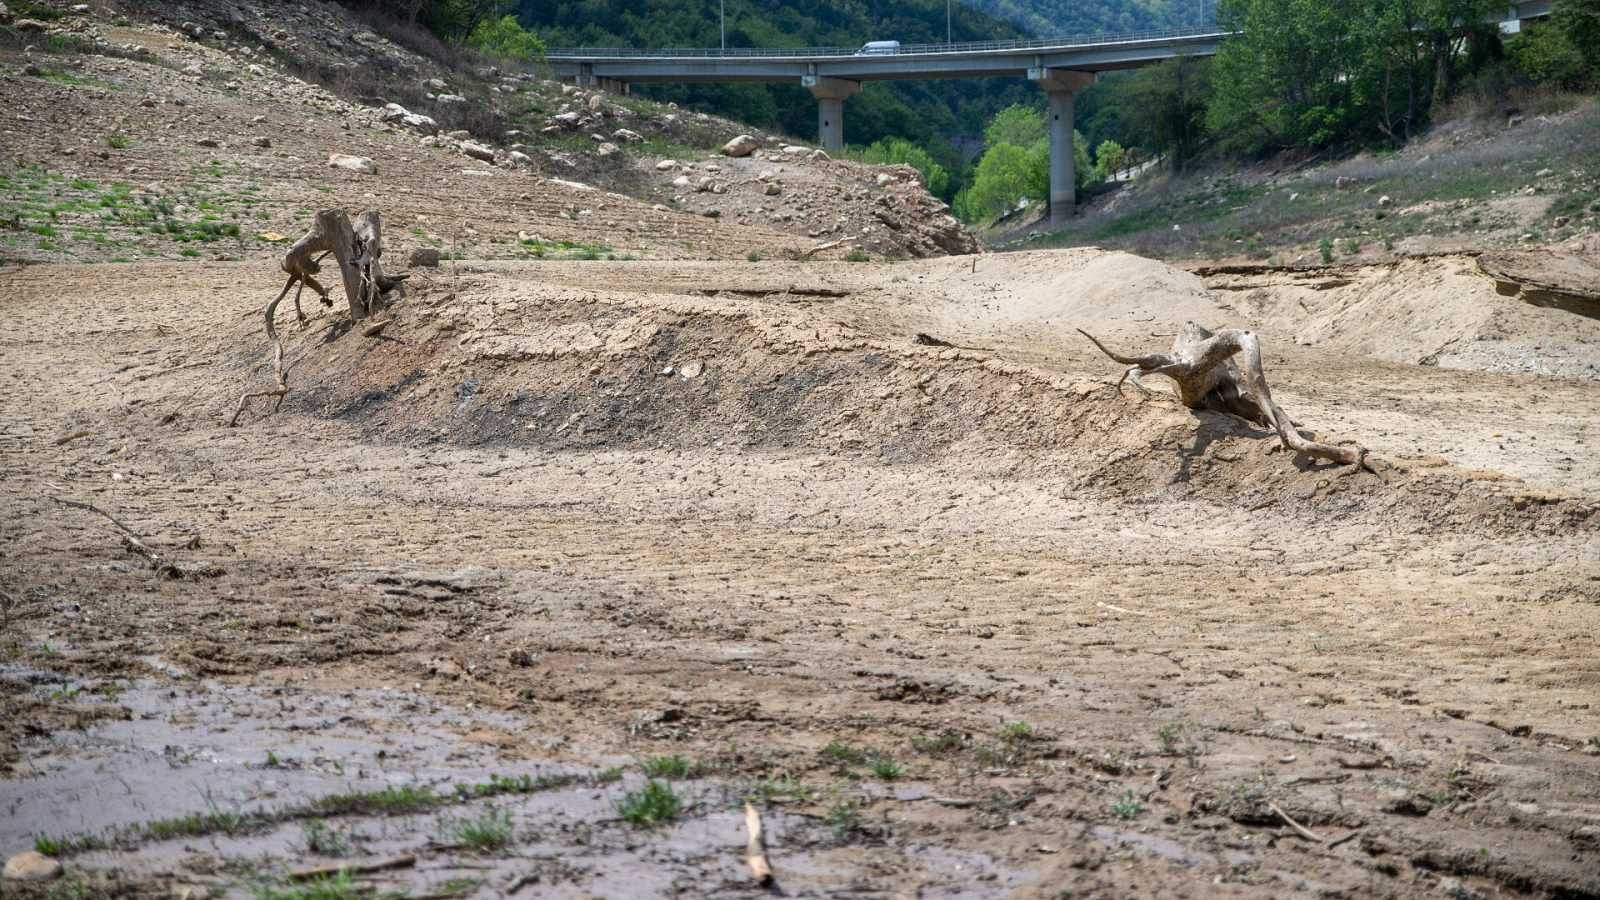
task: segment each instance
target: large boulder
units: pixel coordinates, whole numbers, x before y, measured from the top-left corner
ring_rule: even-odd
[[[14,855],[6,861],[3,871],[3,879],[10,881],[47,881],[62,875],[62,864],[58,861],[35,851],[25,851]]]
[[[407,113],[400,121],[405,126],[429,135],[437,133],[439,126],[436,120],[428,116],[416,113]]]
[[[369,158],[336,153],[329,156],[328,161],[329,167],[342,169],[363,174],[373,175],[377,174],[377,167],[374,161]]]
[[[760,144],[752,135],[742,134],[725,143],[722,149],[723,154],[732,157],[742,157],[747,156],[759,148]]]

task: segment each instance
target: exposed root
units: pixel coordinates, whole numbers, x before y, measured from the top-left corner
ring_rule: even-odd
[[[165,555],[148,545],[140,535],[106,511],[90,503],[51,496],[51,500],[60,505],[89,511],[102,516],[123,533],[123,545],[130,551],[144,558],[155,573],[163,577],[176,579],[219,576],[224,572],[215,566],[187,567],[168,560]]]
[[[1165,374],[1177,383],[1180,401],[1189,408],[1228,413],[1264,427],[1271,427],[1278,435],[1282,447],[1304,455],[1350,466],[1352,471],[1363,469],[1371,472],[1366,449],[1353,443],[1327,444],[1306,436],[1272,398],[1264,376],[1259,340],[1252,331],[1228,328],[1214,334],[1193,322],[1187,322],[1176,337],[1171,352],[1134,357],[1116,353],[1083,329],[1077,329],[1108,357],[1129,367],[1117,383],[1118,392],[1130,375],[1139,388],[1139,375]],[[1235,357],[1240,357],[1242,366],[1235,363]]]
[[[332,306],[327,290],[313,277],[320,271],[320,262],[331,253],[339,264],[352,323],[366,318],[388,305],[390,293],[404,281],[406,275],[390,276],[383,272],[380,259],[383,248],[380,217],[377,211],[363,212],[353,224],[344,210],[330,209],[319,212],[311,230],[294,244],[280,264],[289,277],[280,293],[264,308],[265,327],[272,353],[275,385],[272,389],[243,393],[229,422],[230,428],[237,425],[250,400],[265,397],[274,398],[272,413],[277,412],[289,390],[283,360],[283,346],[275,327],[275,310],[293,287],[296,318],[303,327],[307,321],[300,304],[300,294],[307,285],[317,292],[322,304]]]

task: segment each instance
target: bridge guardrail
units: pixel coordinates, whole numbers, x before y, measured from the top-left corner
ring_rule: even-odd
[[[1190,37],[1199,38],[1225,36],[1230,33],[1211,25],[1203,27],[1153,30],[1130,33],[1079,35],[1056,38],[938,44],[903,44],[896,53],[867,54],[878,57],[956,54],[991,51],[1041,49],[1061,49]],[[713,58],[747,59],[752,58],[774,58],[855,57],[861,47],[833,47],[827,48],[671,48],[650,49],[630,48],[552,48],[546,51],[545,58],[550,61],[570,61],[604,59],[678,58],[698,59]]]

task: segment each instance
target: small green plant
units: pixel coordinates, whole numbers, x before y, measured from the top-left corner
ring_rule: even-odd
[[[128,136],[120,133],[112,133],[106,137],[107,144],[110,148],[120,150],[127,149],[132,146],[132,141]]]
[[[293,885],[282,886],[274,885],[264,885],[256,888],[253,892],[257,900],[356,900],[367,895],[365,889],[358,885],[348,871],[341,871],[335,875],[320,878]]]
[[[904,775],[904,768],[890,756],[875,756],[870,763],[870,768],[874,776],[882,780],[889,781],[896,780]]]
[[[621,780],[624,774],[624,769],[621,767],[609,767],[596,774],[595,781],[600,784],[609,784],[617,782]]]
[[[488,853],[498,851],[510,845],[514,835],[513,824],[509,813],[503,810],[490,809],[477,818],[451,821],[446,828],[446,834],[458,844],[481,853]]]
[[[268,749],[264,765],[265,768],[281,768],[283,764],[281,760],[277,756],[274,751]]]
[[[863,830],[859,801],[853,798],[845,798],[830,807],[826,815],[826,821],[836,837],[842,839]]]
[[[867,252],[861,248],[857,247],[850,250],[845,257],[845,261],[854,263],[869,262],[871,258]]]
[[[675,778],[680,779],[689,778],[695,772],[696,768],[688,759],[680,755],[672,755],[647,758],[641,764],[641,768],[647,776],[654,778]]]
[[[840,741],[835,740],[821,748],[818,754],[822,761],[838,771],[842,771],[851,766],[862,765],[868,763],[868,754],[861,749]]]
[[[403,785],[386,788],[374,792],[329,795],[319,799],[312,804],[312,812],[328,815],[373,814],[398,814],[420,812],[438,805],[446,799],[435,794],[431,790],[413,785]]]
[[[1360,253],[1362,248],[1361,242],[1355,238],[1347,238],[1345,242],[1344,255],[1349,256],[1354,256]]]
[[[1328,264],[1332,263],[1334,258],[1333,243],[1328,237],[1323,237],[1319,243],[1319,248],[1321,259],[1324,264]]]
[[[637,827],[648,827],[670,821],[682,811],[682,801],[668,783],[652,779],[641,789],[627,793],[617,805],[618,813],[624,820]]]
[[[343,857],[350,853],[350,844],[346,835],[330,827],[320,820],[314,820],[303,825],[303,839],[308,852],[329,857]]]
[[[1021,743],[1036,739],[1037,733],[1033,726],[1026,722],[1018,721],[1004,725],[1000,731],[1000,738],[1009,743]]]
[[[43,855],[52,857],[59,856],[67,850],[67,845],[65,841],[42,834],[35,835],[33,846],[35,851]]]
[[[1157,737],[1161,752],[1167,755],[1174,755],[1178,750],[1183,733],[1182,723],[1172,722],[1164,725],[1158,730]]]
[[[964,735],[953,730],[945,730],[931,737],[913,736],[910,743],[915,751],[929,755],[945,755],[959,751],[965,747],[966,739]]]
[[[1143,804],[1139,802],[1133,791],[1128,790],[1123,793],[1119,799],[1112,803],[1110,809],[1113,815],[1120,819],[1129,820],[1135,818],[1144,812],[1145,808]]]
[[[753,263],[760,262],[763,257],[758,251],[752,250],[747,255],[747,261]]]

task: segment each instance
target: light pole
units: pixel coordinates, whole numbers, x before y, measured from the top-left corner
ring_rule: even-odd
[[[725,54],[726,46],[725,15],[725,0],[719,0],[720,25],[721,41],[721,49]]]
[[[953,42],[952,38],[951,21],[951,0],[947,0],[947,45]]]

